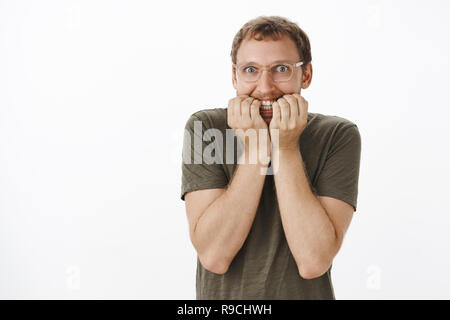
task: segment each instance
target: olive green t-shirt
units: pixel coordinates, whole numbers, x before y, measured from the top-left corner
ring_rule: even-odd
[[[320,277],[308,280],[301,277],[295,261],[286,241],[278,206],[273,175],[266,175],[264,186],[257,211],[250,231],[243,245],[234,258],[225,274],[216,274],[205,269],[197,256],[196,291],[196,298],[201,300],[214,299],[335,299],[331,278],[331,268]],[[307,125],[299,138],[299,146],[312,192],[319,196],[328,196],[350,203],[356,212],[361,146],[361,138],[357,126],[349,120],[340,117],[308,112]],[[231,163],[226,158],[226,129],[232,130],[227,124],[227,108],[217,108],[198,111],[190,116],[186,124],[183,151],[181,198],[184,202],[184,196],[187,192],[204,189],[223,188],[229,184],[238,165],[237,160],[240,155],[236,138],[233,148],[236,155]],[[207,153],[213,155],[216,161],[197,160]],[[197,148],[199,140],[203,149]],[[248,187],[251,188],[252,182],[248,180]],[[194,147],[195,138],[197,142]]]

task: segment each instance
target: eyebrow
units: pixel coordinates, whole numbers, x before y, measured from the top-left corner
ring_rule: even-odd
[[[295,62],[291,62],[287,59],[283,60],[277,60],[271,63],[271,64],[280,63],[297,63]],[[242,65],[247,65],[251,64],[262,65],[258,63],[253,61],[248,61],[250,62],[246,62],[239,64]]]

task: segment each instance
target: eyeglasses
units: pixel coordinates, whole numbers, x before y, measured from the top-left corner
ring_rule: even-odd
[[[278,62],[273,64],[268,67],[264,67],[259,65],[255,63],[246,63],[238,65],[234,64],[232,65],[236,68],[237,74],[236,72],[236,77],[246,82],[254,82],[258,81],[260,77],[264,70],[269,70],[273,81],[278,82],[284,82],[289,81],[292,77],[294,73],[295,68],[300,66],[304,63],[301,61],[296,63]]]

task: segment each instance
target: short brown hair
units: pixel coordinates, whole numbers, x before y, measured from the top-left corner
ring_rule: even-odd
[[[235,36],[233,40],[231,54],[232,63],[236,65],[237,56],[237,52],[243,40],[247,38],[253,38],[259,41],[263,40],[268,36],[275,40],[279,40],[284,35],[288,35],[293,40],[297,47],[299,55],[303,63],[302,68],[305,69],[305,66],[310,63],[312,59],[309,39],[305,32],[295,23],[281,16],[260,16],[245,23]]]

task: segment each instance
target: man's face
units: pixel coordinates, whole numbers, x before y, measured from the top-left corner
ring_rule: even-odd
[[[236,90],[237,95],[248,95],[259,100],[269,100],[274,101],[286,94],[301,93],[301,88],[308,88],[312,74],[312,68],[310,63],[304,73],[301,67],[296,67],[291,79],[286,82],[274,82],[269,71],[267,70],[261,74],[259,79],[255,82],[250,83],[238,78],[234,72],[232,76],[233,85]],[[293,40],[285,35],[283,37],[275,41],[268,37],[262,41],[258,41],[252,38],[243,40],[238,50],[236,60],[236,65],[249,62],[254,62],[261,66],[269,66],[275,62],[280,61],[284,61],[294,63],[301,61],[297,48]],[[272,118],[272,114],[271,110],[267,111],[260,110],[260,114],[268,125]]]

